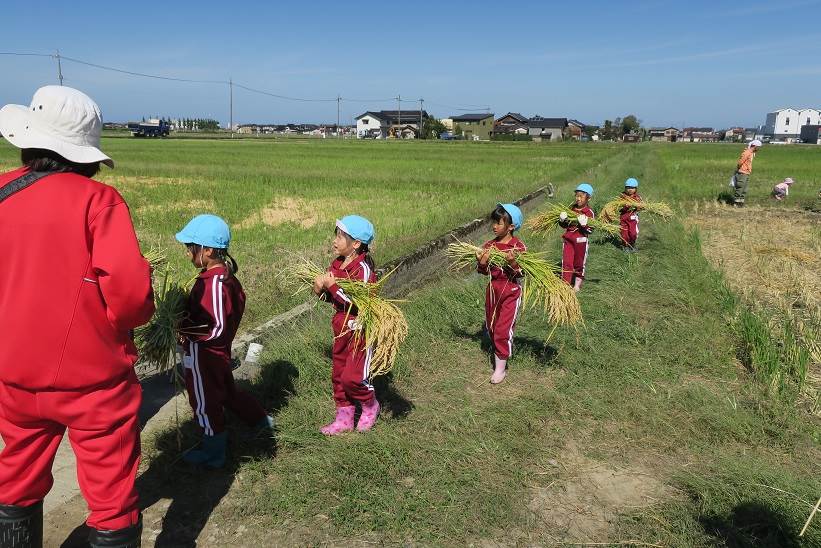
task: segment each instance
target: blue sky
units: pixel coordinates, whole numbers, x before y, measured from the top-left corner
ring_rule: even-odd
[[[50,53],[58,49],[64,56],[132,71],[189,79],[228,80],[277,94],[306,98],[387,99],[401,94],[404,108],[418,108],[418,103],[403,102],[424,97],[426,109],[439,117],[487,106],[498,115],[511,111],[550,117],[570,117],[597,124],[608,118],[635,114],[647,125],[752,126],[764,123],[765,112],[788,106],[821,108],[821,0],[715,1],[459,2],[246,2],[184,2],[48,2],[7,0],[3,6],[4,31],[0,38],[0,51]],[[150,115],[213,117],[226,124],[229,117],[228,85],[200,84],[155,80],[105,71],[66,60],[63,64],[65,84],[82,89],[98,101],[107,121],[127,121]],[[335,122],[337,102],[305,102],[281,100],[234,88],[234,122]],[[56,83],[56,64],[51,58],[0,56],[0,103],[27,103],[37,86]],[[396,101],[342,102],[344,122],[363,111],[396,108]]]

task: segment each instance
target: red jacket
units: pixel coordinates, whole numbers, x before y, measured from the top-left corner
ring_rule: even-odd
[[[45,177],[0,203],[0,251],[7,266],[7,274],[0,281],[0,382],[32,390],[58,389],[65,390],[85,389],[109,383],[132,373],[137,354],[129,331],[149,320],[154,310],[149,264],[141,255],[127,205],[116,189],[77,174],[57,173]],[[0,188],[27,172],[26,167],[0,175]]]
[[[497,280],[515,282],[522,277],[522,273],[521,269],[514,271],[508,264],[502,268],[495,266],[478,264],[477,271],[481,274],[490,274],[492,282]],[[523,252],[527,251],[525,244],[520,240],[514,236],[509,242],[505,243],[498,242],[494,239],[488,241],[483,244],[483,249],[494,247],[502,252],[506,252],[512,249],[518,252]]]
[[[336,278],[358,280],[373,283],[377,282],[375,273],[365,260],[368,254],[360,254],[355,257],[346,267],[342,268],[344,257],[336,257],[327,270]],[[358,312],[350,299],[338,284],[334,283],[322,296],[331,302],[336,310],[336,314],[332,320],[335,335],[339,335],[344,327],[342,320],[355,318]]]
[[[244,313],[246,297],[240,282],[235,276],[230,274],[226,267],[222,266],[200,272],[189,295],[187,307],[188,316],[183,326],[187,340],[198,344],[199,358],[204,359],[206,355],[227,361],[231,360],[231,346]]]
[[[585,237],[592,233],[593,229],[589,224],[587,226],[583,227],[574,222],[567,221],[560,221],[560,226],[565,227],[564,239],[574,241],[579,237]],[[569,208],[578,215],[583,214],[587,216],[589,221],[595,219],[595,213],[589,206],[579,207],[574,204]]]

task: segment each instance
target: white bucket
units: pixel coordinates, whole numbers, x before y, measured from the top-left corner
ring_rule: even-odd
[[[249,343],[247,351],[245,358],[245,362],[250,363],[258,363],[258,362],[263,350],[263,345],[256,343]]]

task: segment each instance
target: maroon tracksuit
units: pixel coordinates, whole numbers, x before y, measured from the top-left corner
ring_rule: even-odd
[[[332,319],[332,329],[334,337],[332,351],[333,366],[332,371],[333,396],[337,407],[346,407],[358,402],[362,403],[372,400],[374,396],[374,389],[368,380],[372,349],[366,346],[363,331],[355,332],[357,310],[350,299],[337,284],[333,284],[322,296],[332,303],[336,311]],[[373,283],[377,280],[375,274],[365,260],[366,254],[356,256],[346,267],[342,267],[344,257],[339,257],[332,262],[328,270],[335,278],[360,280]]]
[[[636,242],[639,231],[639,218],[637,209],[629,206],[623,206],[620,211],[620,218],[621,238],[626,246],[635,247]],[[642,202],[641,196],[637,193],[631,196],[623,192],[620,198],[637,202]]]
[[[562,277],[565,282],[571,285],[577,280],[583,280],[585,275],[585,266],[589,244],[588,239],[593,230],[590,226],[582,227],[575,222],[565,221],[560,221],[560,225],[566,229],[563,235],[562,272]],[[574,213],[586,215],[590,221],[595,215],[590,206],[578,207],[574,204],[571,209]]]
[[[252,396],[236,387],[231,368],[231,346],[244,312],[245,295],[238,279],[223,266],[201,271],[191,291],[187,308],[186,333],[185,380],[190,403],[196,419],[206,435],[212,436],[225,430],[224,407],[230,409],[249,425],[254,425],[266,417],[266,412]]]
[[[507,265],[503,268],[480,264],[477,271],[482,274],[490,274],[491,278],[486,290],[485,310],[486,320],[486,329],[492,341],[496,357],[502,360],[507,360],[511,355],[514,329],[519,308],[521,304],[521,284],[522,274],[521,269],[515,271]],[[486,249],[492,247],[504,252],[511,250],[518,252],[523,252],[527,249],[524,243],[516,237],[512,237],[508,243],[501,243],[491,239],[482,246]]]

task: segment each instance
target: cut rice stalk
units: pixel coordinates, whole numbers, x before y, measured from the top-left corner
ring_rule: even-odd
[[[165,269],[162,273],[161,277],[154,290],[155,312],[150,321],[135,330],[135,340],[141,362],[156,367],[159,372],[166,372],[172,370],[176,363],[176,349],[181,335],[203,335],[208,326],[182,327],[186,317],[186,306],[191,283],[183,284],[176,281],[169,270]]]
[[[577,296],[573,289],[558,276],[560,268],[550,263],[543,258],[544,253],[528,252],[516,253],[516,260],[524,275],[522,283],[522,304],[530,308],[540,308],[548,321],[555,326],[562,325],[576,326],[584,322]],[[448,246],[447,254],[451,262],[450,269],[459,270],[476,265],[477,254],[484,252],[484,249],[469,243],[459,241]],[[493,247],[489,255],[489,265],[502,268],[507,265],[506,253]]]
[[[666,219],[672,217],[673,213],[672,209],[666,202],[659,202],[635,201],[622,197],[618,197],[605,204],[601,211],[600,217],[607,221],[612,221],[619,218],[622,207],[630,207],[642,212],[659,216]]]
[[[370,364],[369,379],[392,371],[400,347],[408,333],[408,325],[403,313],[396,304],[401,301],[382,298],[378,294],[393,271],[373,283],[336,277],[336,282],[350,299],[358,312],[354,320],[354,342],[359,345],[360,337],[364,336],[365,345],[373,351]],[[312,289],[315,277],[327,273],[325,270],[307,260],[295,262],[280,276],[284,282],[293,284],[294,279],[300,286],[296,293]]]
[[[535,233],[539,233],[543,234],[548,233],[559,228],[560,217],[562,213],[567,213],[567,222],[578,224],[578,218],[579,214],[568,207],[558,204],[553,203],[548,205],[546,209],[531,217],[525,224],[529,228]],[[618,225],[595,218],[588,218],[588,226],[595,230],[599,230],[611,236],[620,236],[620,227]]]

